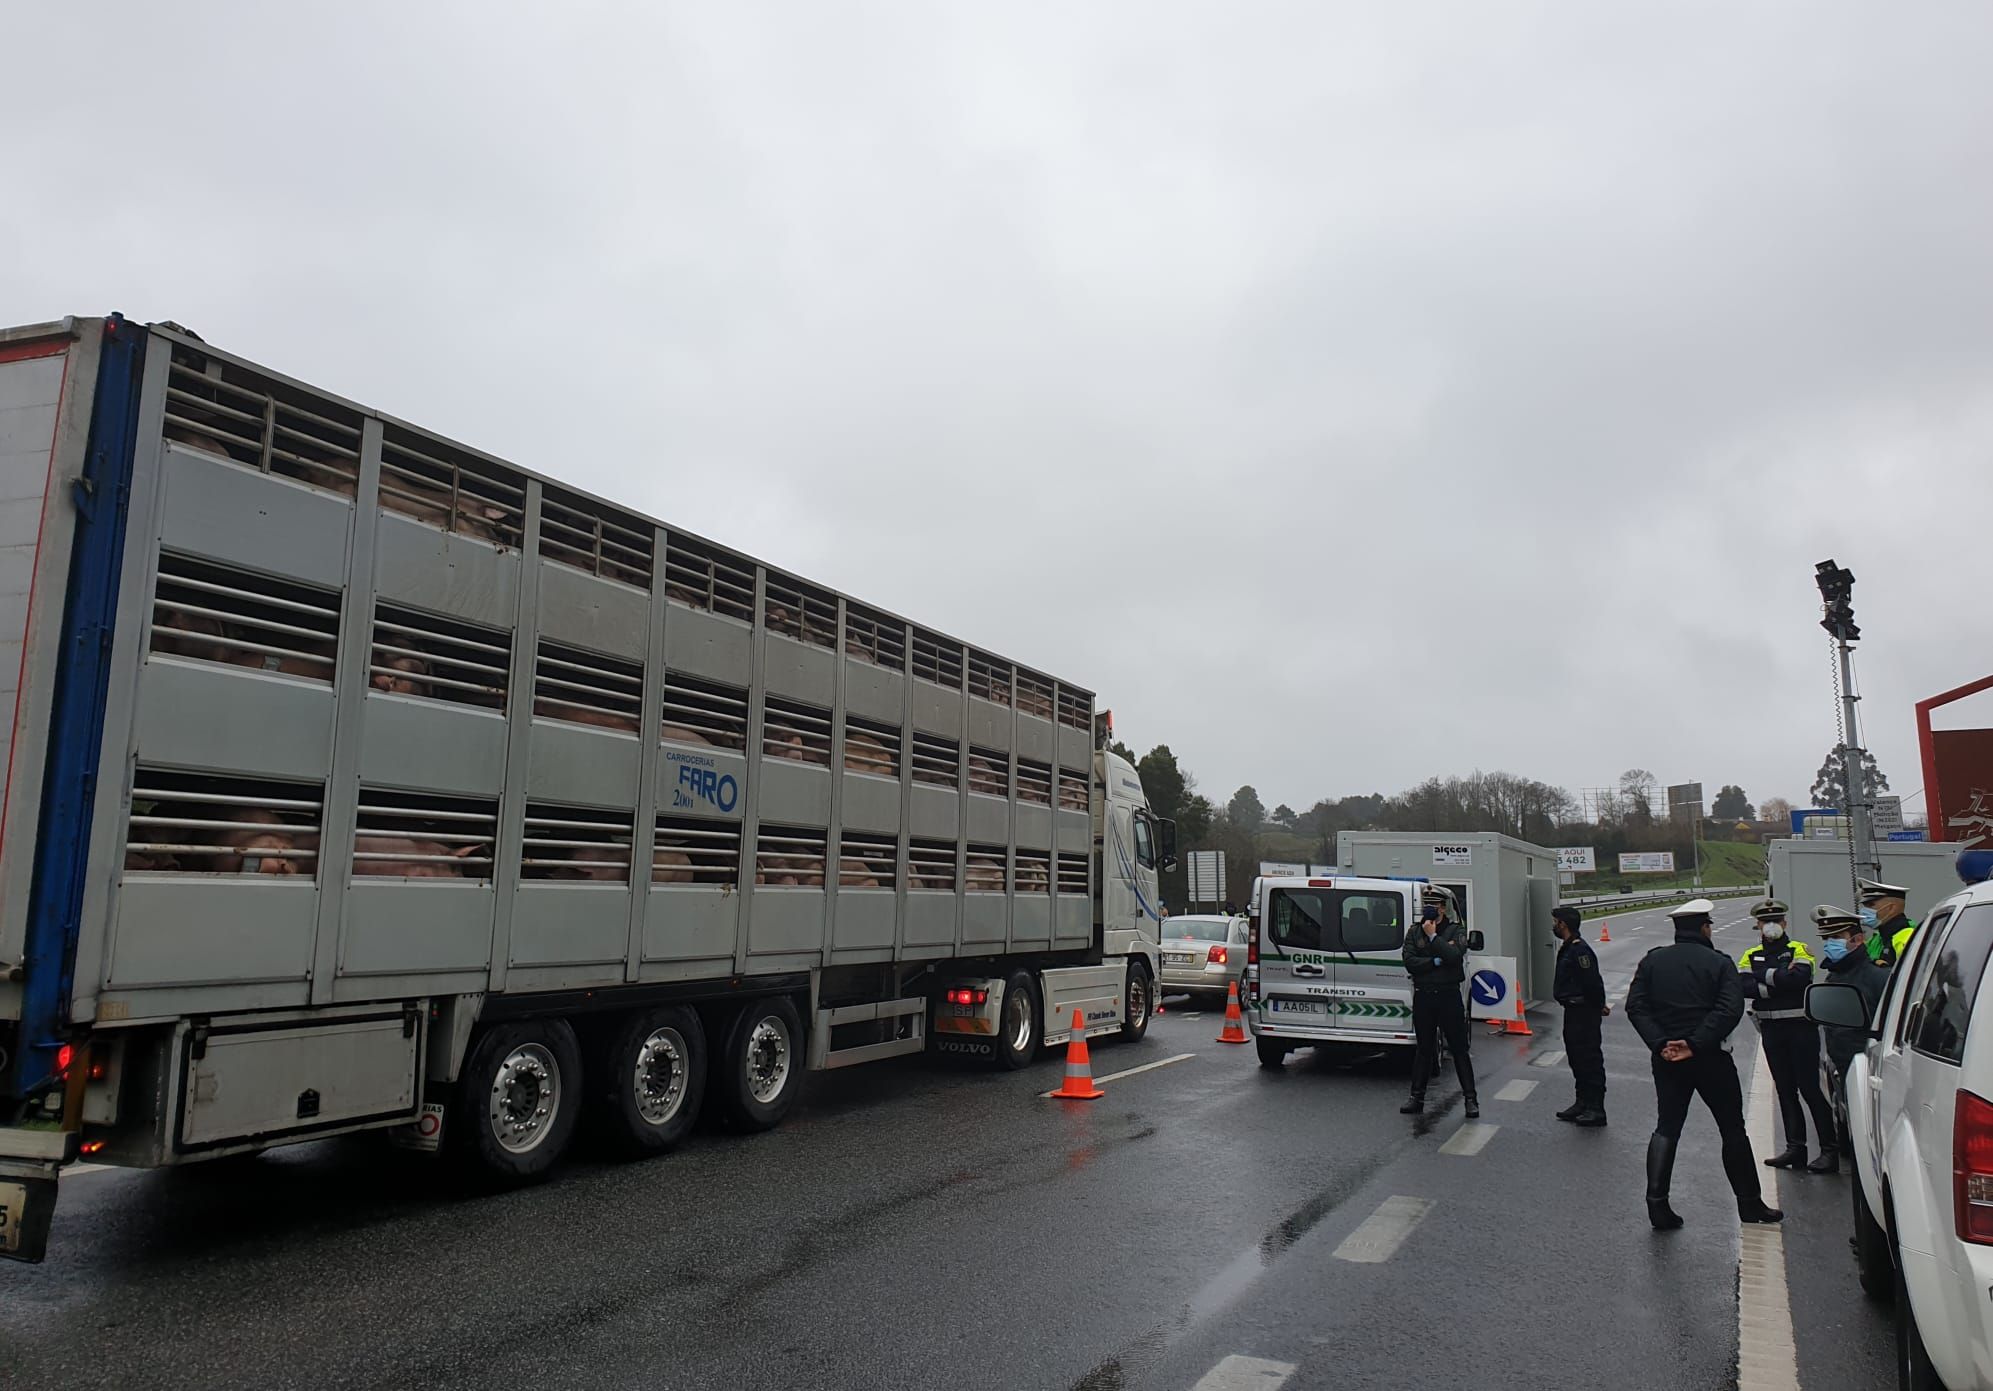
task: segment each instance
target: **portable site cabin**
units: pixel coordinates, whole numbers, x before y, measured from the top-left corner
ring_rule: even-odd
[[[1344,832],[1337,839],[1337,872],[1344,875],[1423,877],[1452,890],[1467,928],[1484,934],[1483,955],[1515,958],[1520,992],[1525,1001],[1546,1001],[1554,975],[1556,946],[1550,928],[1550,911],[1560,903],[1556,852],[1496,833]]]
[[[1851,910],[1858,908],[1853,891],[1854,870],[1848,840],[1833,838],[1790,838],[1771,841],[1766,849],[1771,894],[1789,905],[1793,928],[1810,937],[1811,912],[1816,905],[1829,905]],[[1943,842],[1887,842],[1876,845],[1881,881],[1907,887],[1906,913],[1920,923],[1934,906],[1961,888],[1955,864],[1960,845]]]

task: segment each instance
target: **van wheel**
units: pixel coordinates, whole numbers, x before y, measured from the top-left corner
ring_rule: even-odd
[[[716,1096],[730,1124],[737,1130],[755,1132],[771,1129],[790,1111],[802,1090],[805,1065],[800,1022],[794,1007],[786,998],[772,997],[743,1006],[727,1029]]]
[[[696,1122],[705,1093],[709,1065],[703,1026],[693,1010],[674,1006],[639,1012],[629,1017],[608,1039],[598,1058],[592,1087],[598,1119],[618,1147],[637,1157],[662,1153],[676,1146]]]
[[[1147,965],[1135,958],[1128,967],[1124,998],[1125,1003],[1124,1022],[1119,1036],[1123,1042],[1138,1042],[1145,1036],[1151,1019],[1154,994]]]
[[[1865,1294],[1877,1302],[1889,1303],[1895,1295],[1894,1272],[1887,1234],[1876,1220],[1867,1202],[1858,1171],[1852,1175],[1854,1243],[1859,1283]]]
[[[1930,1359],[1916,1319],[1899,1261],[1894,1275],[1895,1311],[1894,1321],[1897,1347],[1898,1381],[1900,1391],[1946,1391]]]
[[[1289,1050],[1286,1044],[1258,1036],[1255,1041],[1259,1064],[1263,1069],[1278,1070],[1282,1068]]]
[[[449,1108],[444,1137],[455,1163],[480,1185],[497,1189],[517,1186],[543,1179],[560,1159],[572,1138],[579,1109],[582,1073],[579,1048],[571,1027],[562,1019],[548,1019],[500,1025],[485,1033],[472,1048]]]
[[[1020,1070],[1035,1060],[1043,1039],[1036,986],[1030,974],[1021,970],[1012,973],[1005,981],[996,1042],[996,1061],[1005,1070]]]

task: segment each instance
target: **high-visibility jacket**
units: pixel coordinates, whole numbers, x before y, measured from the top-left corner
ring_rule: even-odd
[[[1747,1001],[1755,1018],[1761,1021],[1785,1019],[1805,1019],[1804,996],[1813,976],[1814,958],[1803,943],[1789,938],[1775,944],[1761,941],[1744,952],[1739,958],[1738,967]]]
[[[1899,914],[1868,933],[1866,949],[1871,960],[1882,966],[1893,968],[1919,925],[1915,921],[1908,919],[1906,915]]]

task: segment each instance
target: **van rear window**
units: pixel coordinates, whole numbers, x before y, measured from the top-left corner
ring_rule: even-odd
[[[1275,947],[1308,950],[1374,951],[1395,949],[1402,944],[1405,931],[1400,894],[1358,889],[1277,889],[1272,892],[1270,935]]]

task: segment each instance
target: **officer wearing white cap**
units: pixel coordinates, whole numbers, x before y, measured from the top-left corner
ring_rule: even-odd
[[[1761,939],[1740,955],[1738,969],[1778,1098],[1786,1143],[1784,1151],[1764,1161],[1766,1166],[1781,1169],[1807,1168],[1811,1172],[1825,1174],[1838,1172],[1836,1135],[1831,1109],[1819,1082],[1820,1031],[1806,1016],[1803,999],[1812,979],[1814,959],[1806,946],[1788,936],[1786,903],[1770,898],[1753,905],[1749,911],[1758,924]],[[1810,1110],[1821,1149],[1818,1158],[1808,1164],[1806,1114]]]
[[[1658,1230],[1671,1230],[1684,1224],[1668,1203],[1675,1154],[1692,1098],[1700,1095],[1722,1134],[1722,1164],[1736,1199],[1740,1220],[1753,1223],[1779,1223],[1784,1213],[1765,1204],[1744,1120],[1741,1085],[1727,1042],[1745,1011],[1740,972],[1710,941],[1715,904],[1699,897],[1671,911],[1676,941],[1648,952],[1637,968],[1627,999],[1626,1014],[1650,1049],[1657,1101],[1657,1122],[1648,1147],[1646,1200],[1651,1224]]]
[[[1824,969],[1833,983],[1854,985],[1866,1001],[1868,1018],[1872,1020],[1889,980],[1889,970],[1872,960],[1866,949],[1866,929],[1861,915],[1842,908],[1822,904],[1813,910],[1813,921],[1823,940]],[[1867,1028],[1850,1028],[1822,1025],[1823,1042],[1837,1086],[1843,1086],[1847,1067],[1866,1045]]]
[[[1868,955],[1880,965],[1892,968],[1900,958],[1917,926],[1906,914],[1907,887],[1865,879],[1858,882],[1857,891],[1861,912],[1861,920],[1868,937]]]
[[[1471,1037],[1461,991],[1465,978],[1464,963],[1468,950],[1466,933],[1455,915],[1450,892],[1432,885],[1422,891],[1421,919],[1407,930],[1401,957],[1412,984],[1414,1029],[1416,1044],[1411,1095],[1399,1111],[1414,1115],[1423,1113],[1428,1083],[1438,1068],[1438,1043],[1442,1033],[1452,1057],[1464,1100],[1464,1115],[1471,1120],[1479,1117],[1476,1081],[1470,1054]]]

